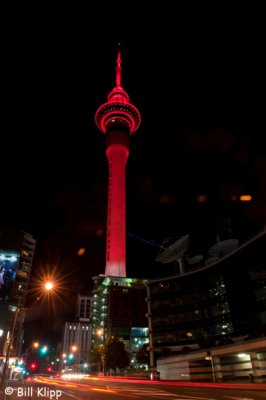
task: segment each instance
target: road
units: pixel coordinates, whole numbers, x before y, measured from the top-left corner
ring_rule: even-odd
[[[241,389],[238,387],[216,387],[220,385],[210,384],[207,388],[205,384],[198,383],[193,386],[183,386],[179,383],[167,382],[160,381],[156,382],[141,380],[134,380],[110,378],[93,378],[89,377],[78,380],[69,380],[53,379],[37,377],[34,381],[26,382],[22,389],[22,385],[16,384],[5,397],[0,397],[1,400],[38,400],[42,399],[77,400],[128,400],[132,399],[149,400],[243,400],[262,400],[266,399],[266,385],[253,385],[255,384],[240,385]]]

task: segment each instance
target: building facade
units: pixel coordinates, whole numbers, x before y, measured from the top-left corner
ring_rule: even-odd
[[[85,371],[89,363],[91,351],[91,297],[78,294],[76,308],[76,314],[73,322],[66,322],[64,327],[61,360],[61,369],[72,369],[80,371]]]
[[[243,351],[248,352],[248,342],[252,342],[250,353],[246,356],[249,360],[249,366],[242,370],[234,371],[233,375],[247,377],[252,369],[251,361],[262,362],[261,378],[266,377],[266,370],[265,366],[266,352],[264,336],[266,332],[266,232],[264,231],[255,237],[244,243],[235,250],[217,260],[198,269],[184,274],[149,281],[147,288],[148,313],[151,363],[158,368],[165,379],[193,379],[194,375],[177,368],[177,359],[185,361],[186,356],[199,367],[199,360],[192,355],[202,351],[207,358],[204,363],[208,363],[208,350],[217,355],[221,346],[229,346],[230,351],[222,351],[227,353],[227,357],[237,357],[237,347],[242,342]],[[217,356],[216,361],[217,369],[215,378],[226,379],[226,375],[232,375],[232,371],[224,376],[218,371],[225,359]],[[200,378],[205,378],[203,373]]]
[[[25,303],[29,282],[35,249],[36,241],[30,234],[22,231],[1,230],[0,237],[0,328],[0,354],[2,358],[5,358],[9,347],[9,356],[18,356],[20,355],[23,338],[23,325],[25,317]]]
[[[124,343],[126,349],[130,355],[130,366],[137,369],[138,365],[136,359],[136,354],[141,347],[148,342],[148,331],[146,315],[147,311],[146,296],[146,286],[147,280],[130,278],[112,277],[98,276],[93,278],[94,282],[94,287],[92,297],[92,346],[104,344],[106,339],[110,336],[115,336]]]
[[[76,314],[75,319],[79,321],[80,322],[84,322],[88,323],[91,322],[91,296],[86,296],[78,294],[76,309]]]

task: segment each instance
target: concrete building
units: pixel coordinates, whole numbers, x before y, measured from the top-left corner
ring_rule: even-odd
[[[76,314],[73,322],[66,322],[64,327],[61,360],[61,369],[65,369],[69,368],[81,371],[87,368],[90,359],[91,347],[91,297],[78,294],[76,308]]]
[[[138,365],[136,359],[136,353],[142,346],[148,342],[148,333],[146,313],[147,313],[146,294],[146,286],[147,280],[132,278],[112,277],[98,276],[94,278],[94,286],[92,300],[92,346],[95,344],[104,344],[106,339],[110,336],[115,336],[125,344],[125,348],[130,354],[130,366],[137,369]]]

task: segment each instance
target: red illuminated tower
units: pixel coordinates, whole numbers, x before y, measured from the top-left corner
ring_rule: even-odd
[[[100,106],[97,111],[95,117],[96,125],[106,136],[106,152],[109,168],[108,193],[107,235],[106,242],[106,262],[105,275],[122,277],[126,277],[126,166],[129,153],[129,136],[133,134],[139,127],[141,118],[138,109],[130,103],[129,96],[121,85],[121,53],[118,52],[116,67],[116,85],[108,95],[107,102]]]

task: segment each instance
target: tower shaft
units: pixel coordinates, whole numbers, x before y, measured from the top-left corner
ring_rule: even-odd
[[[109,169],[108,190],[108,202],[107,225],[106,252],[106,260],[105,275],[110,276],[126,277],[126,166],[129,153],[129,140],[127,134],[125,133],[113,131],[107,136],[106,151]]]

